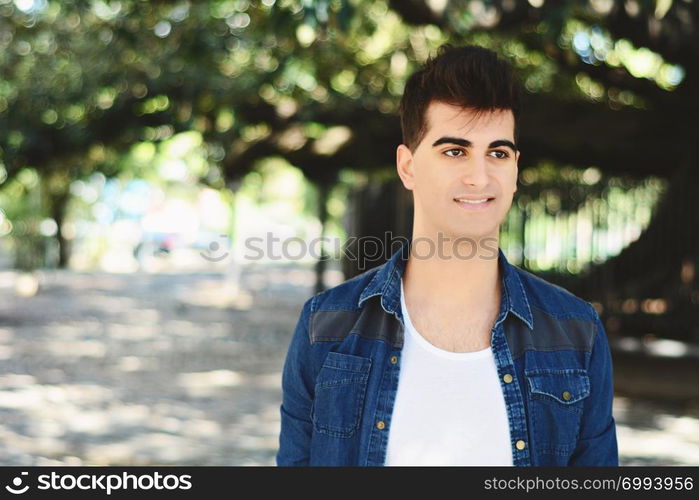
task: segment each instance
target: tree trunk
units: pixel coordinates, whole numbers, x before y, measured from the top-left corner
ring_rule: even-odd
[[[59,247],[59,252],[58,256],[57,267],[64,269],[68,267],[71,253],[70,241],[65,237],[64,230],[64,225],[67,207],[70,196],[69,190],[67,188],[65,191],[52,197],[51,206],[51,216],[57,224],[57,230],[56,237]]]
[[[60,268],[67,268],[70,257],[70,242],[65,236],[64,225],[67,208],[70,197],[70,176],[63,173],[46,173],[41,179],[42,211],[44,215],[53,219],[57,226],[57,231],[55,236],[58,247],[58,255],[54,265]]]
[[[316,184],[318,191],[318,217],[321,225],[320,244],[320,255],[315,267],[316,280],[315,287],[315,293],[319,293],[325,289],[324,279],[324,275],[327,265],[328,254],[326,254],[324,240],[327,218],[328,215],[327,206],[328,199],[331,188],[331,184],[326,182],[320,182]]]

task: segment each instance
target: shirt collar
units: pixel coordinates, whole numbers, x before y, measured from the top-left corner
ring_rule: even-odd
[[[388,313],[400,316],[400,282],[404,272],[409,255],[411,241],[408,240],[402,244],[401,248],[393,254],[387,262],[380,266],[373,278],[364,289],[359,297],[358,308],[362,305],[364,301],[371,297],[380,295],[382,308]],[[503,291],[501,309],[512,313],[524,322],[533,331],[533,318],[530,306],[519,274],[512,264],[508,262],[502,250],[498,247],[498,262],[502,271]]]

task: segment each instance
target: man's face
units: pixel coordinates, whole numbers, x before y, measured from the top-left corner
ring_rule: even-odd
[[[404,144],[397,148],[397,169],[404,186],[414,192],[415,228],[416,233],[435,235],[441,231],[448,238],[467,237],[477,239],[484,237],[498,238],[500,226],[510,208],[517,185],[519,151],[514,151],[514,116],[510,110],[484,113],[476,120],[474,111],[432,100],[426,112],[427,133],[413,154]],[[479,200],[488,200],[482,203],[473,203]]]

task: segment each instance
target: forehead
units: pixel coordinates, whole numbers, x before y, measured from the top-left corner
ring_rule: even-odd
[[[480,136],[489,137],[494,134],[501,137],[497,138],[513,138],[514,132],[514,116],[511,110],[497,110],[493,112],[485,111],[479,117],[474,109],[447,104],[439,101],[432,101],[427,108],[425,116],[426,130],[426,137],[433,137],[447,135],[469,139],[475,142],[473,138]]]

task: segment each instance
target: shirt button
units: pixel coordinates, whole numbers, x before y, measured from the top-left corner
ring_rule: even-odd
[[[376,426],[379,430],[383,430],[385,427],[385,423],[382,421],[378,421],[376,425]]]
[[[518,440],[516,443],[516,448],[519,450],[523,450],[525,447],[525,442],[522,440]]]
[[[398,360],[397,356],[392,356],[390,359],[391,364],[395,364],[399,361]]]
[[[508,373],[503,376],[503,378],[504,382],[509,384],[510,383],[513,381],[513,376],[510,374]]]
[[[571,399],[571,395],[568,391],[564,391],[562,394],[563,399],[567,401]]]

